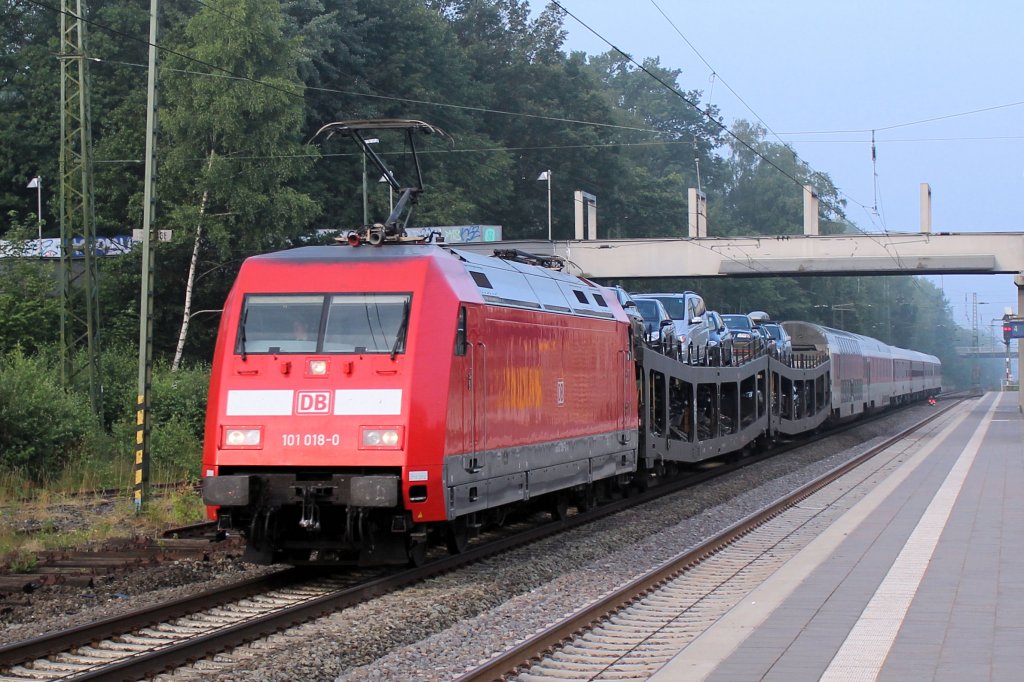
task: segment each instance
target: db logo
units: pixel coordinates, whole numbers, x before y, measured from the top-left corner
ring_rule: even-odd
[[[328,391],[301,391],[297,393],[295,411],[298,414],[330,414],[331,393]]]

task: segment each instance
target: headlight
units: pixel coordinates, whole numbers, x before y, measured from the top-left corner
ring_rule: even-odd
[[[328,362],[325,360],[319,360],[315,359],[313,360],[309,360],[307,366],[307,374],[313,376],[323,376],[327,374]]]
[[[361,448],[387,449],[400,449],[402,445],[402,429],[399,427],[363,427],[361,434]]]
[[[224,428],[223,447],[230,448],[258,448],[261,446],[262,434],[262,428]]]

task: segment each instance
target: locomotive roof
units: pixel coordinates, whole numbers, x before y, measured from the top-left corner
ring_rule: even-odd
[[[613,293],[586,279],[561,271],[432,244],[390,244],[382,246],[355,246],[341,245],[309,246],[254,256],[250,260],[258,262],[299,263],[381,263],[405,260],[440,259],[457,259],[474,283],[484,301],[489,304],[625,321],[625,315],[621,310]]]
[[[355,247],[343,245],[308,246],[262,254],[250,258],[250,260],[261,261],[333,262],[376,262],[391,260],[438,257],[447,253],[437,245],[415,244],[395,244],[384,247],[367,246]]]

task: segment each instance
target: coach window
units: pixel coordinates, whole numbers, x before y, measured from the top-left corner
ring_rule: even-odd
[[[766,382],[766,375],[763,371],[756,374],[757,407],[757,418],[764,416],[766,409],[766,397],[768,393]]]
[[[792,380],[782,376],[781,381],[780,394],[781,418],[789,420],[793,419],[794,389]]]

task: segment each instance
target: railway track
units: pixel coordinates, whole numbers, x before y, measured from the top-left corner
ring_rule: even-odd
[[[520,531],[516,526],[488,542],[476,543],[461,555],[440,557],[417,569],[342,576],[317,576],[295,569],[240,583],[227,589],[203,594],[86,626],[0,647],[0,681],[58,679],[138,679],[192,662],[474,562],[677,491],[780,452],[781,448],[769,454],[748,457],[736,462],[698,472],[684,478],[561,520]],[[188,535],[188,530],[179,529],[171,535]],[[802,440],[788,446],[806,445],[808,440]]]
[[[701,633],[786,560],[800,542],[811,540],[820,530],[814,526],[822,507],[797,508],[800,502],[898,442],[958,404],[960,400],[952,401],[927,419],[895,435],[861,455],[742,520],[697,547],[684,552],[500,654],[459,678],[457,682],[477,682],[485,680],[515,679],[521,682],[550,682],[556,680],[647,679]],[[835,491],[836,498],[843,496],[846,491]]]
[[[218,536],[213,522],[166,530],[159,538],[136,537],[107,540],[98,547],[90,549],[70,549],[41,551],[36,554],[34,567],[29,572],[0,574],[0,595],[32,592],[44,586],[63,585],[87,587],[92,586],[96,578],[172,561],[190,559],[204,561],[240,553],[243,547],[242,538]]]

